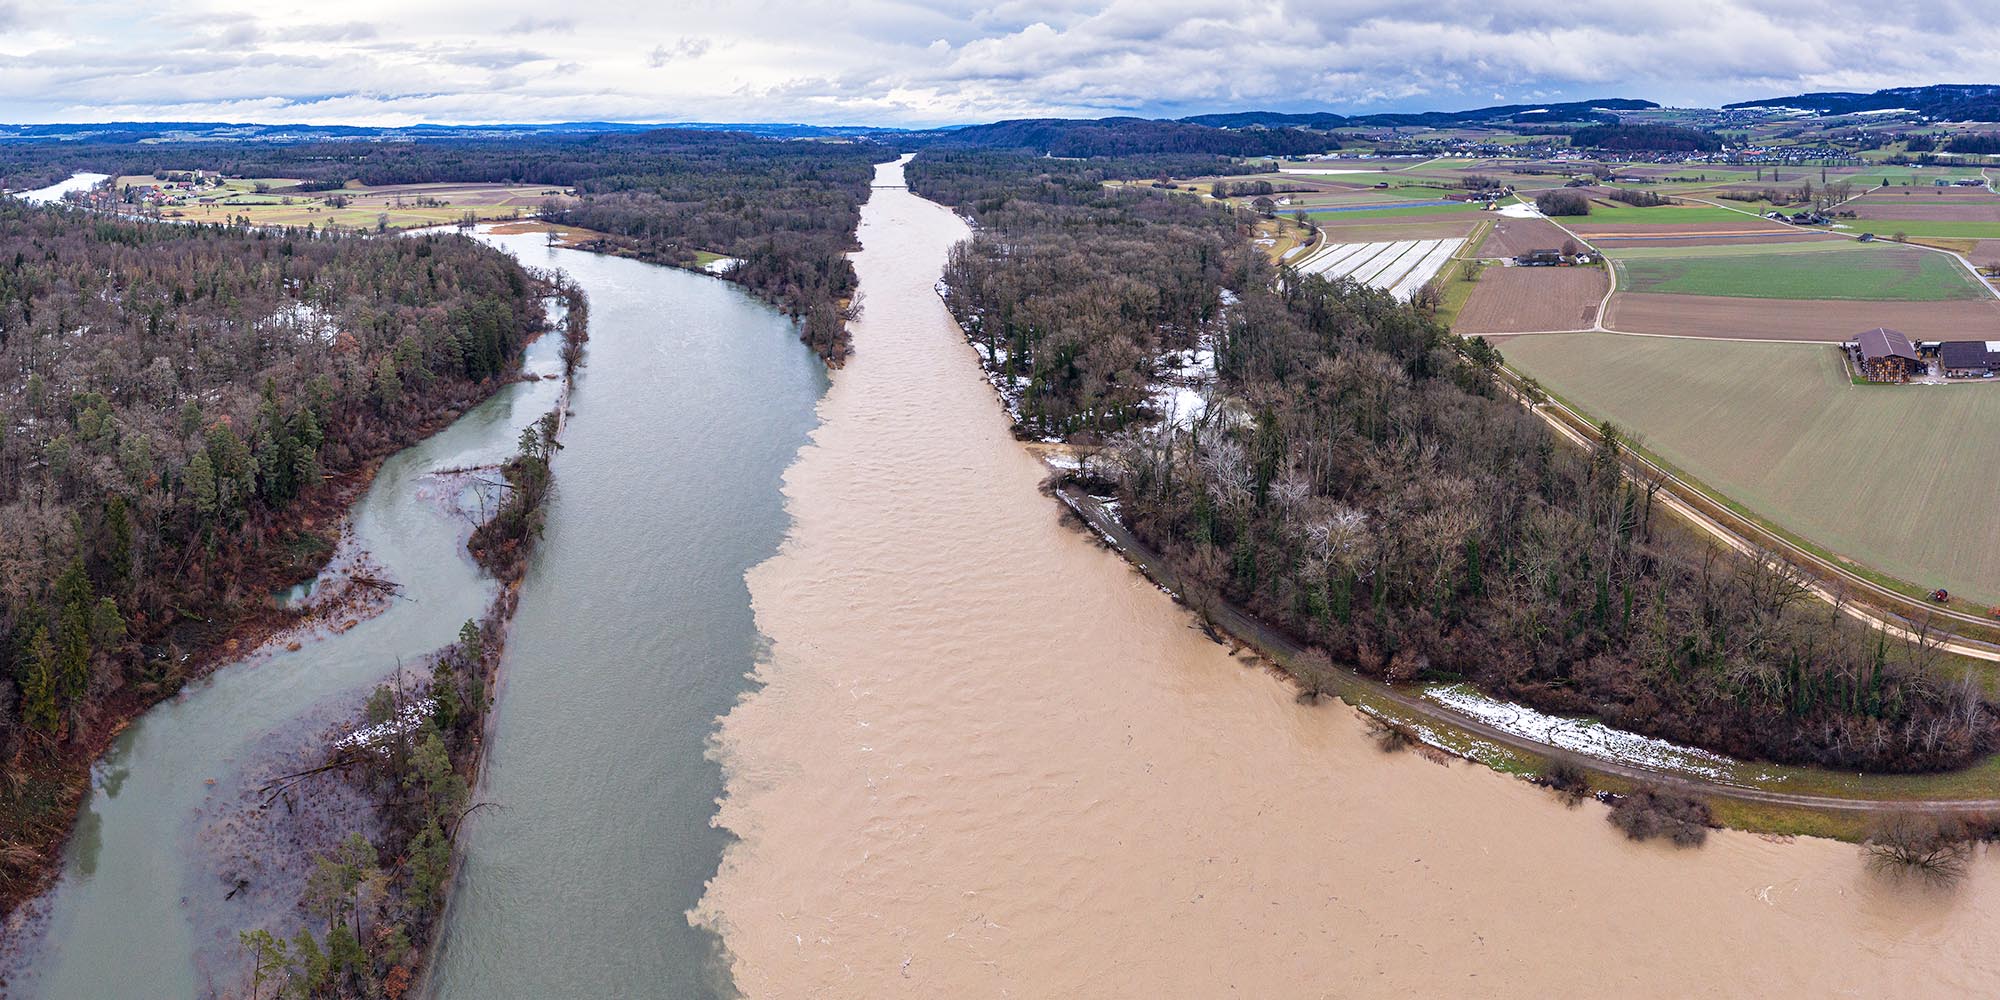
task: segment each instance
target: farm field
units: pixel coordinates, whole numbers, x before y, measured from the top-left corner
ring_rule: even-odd
[[[1461,215],[1476,215],[1484,211],[1481,205],[1459,202],[1439,204],[1418,202],[1397,207],[1376,207],[1361,205],[1314,210],[1306,209],[1308,214],[1314,221],[1324,221],[1398,219],[1422,219],[1427,217]]]
[[[1330,279],[1347,278],[1361,284],[1387,291],[1399,299],[1407,301],[1434,276],[1463,244],[1461,239],[1414,240],[1342,244],[1331,244],[1298,265],[1300,272],[1320,275]]]
[[[1540,249],[1560,249],[1571,237],[1556,225],[1542,218],[1521,218],[1500,216],[1495,219],[1495,224],[1478,248],[1478,254],[1483,257],[1514,257]]]
[[[1472,235],[1490,215],[1456,215],[1447,217],[1416,220],[1383,219],[1371,217],[1355,219],[1338,216],[1328,219],[1315,219],[1315,224],[1327,234],[1330,242],[1339,243],[1374,242],[1425,239],[1466,238]]]
[[[1886,301],[1942,301],[1991,297],[1958,262],[1947,255],[1911,247],[1832,240],[1725,246],[1622,247],[1607,251],[1619,270],[1620,289],[1631,292],[1748,298]]]
[[[1993,469],[2000,464],[2000,436],[1972,431],[2000,424],[2000,385],[1855,386],[1848,383],[1835,349],[1813,345],[1720,343],[1596,334],[1570,334],[1513,338],[1503,346],[1509,363],[1587,413],[1638,435],[1646,449],[1776,525],[1840,556],[1926,587],[1942,586],[1985,603],[2000,602],[2000,494],[1993,489]]]
[[[1839,342],[1878,325],[1900,330],[1917,339],[1959,339],[1985,336],[2000,330],[2000,299],[1971,299],[1936,302],[1880,302],[1770,299],[1667,294],[1630,294],[1622,291],[1612,297],[1605,325],[1620,331],[1700,338],[1736,338]]]
[[[1557,218],[1561,222],[1588,236],[1592,230],[1614,226],[1629,230],[1633,225],[1682,225],[1694,223],[1729,223],[1758,220],[1741,212],[1712,206],[1676,204],[1641,208],[1593,198],[1588,216]]]
[[[1830,233],[1811,232],[1794,229],[1726,229],[1720,226],[1693,226],[1682,232],[1657,232],[1591,235],[1589,239],[1594,246],[1615,257],[1620,249],[1650,247],[1734,247],[1811,242],[1844,242],[1846,238]]]
[[[226,224],[246,216],[253,225],[325,226],[406,228],[455,223],[470,213],[482,221],[506,219],[532,214],[546,199],[567,197],[564,191],[544,185],[516,185],[497,183],[421,183],[370,187],[356,184],[330,191],[300,191],[296,180],[283,178],[229,179],[218,189],[205,187],[189,195],[185,204],[159,206],[161,217],[185,221]],[[118,186],[149,186],[161,183],[149,175],[118,178]]]
[[[1592,327],[1598,305],[1608,287],[1608,276],[1602,267],[1513,267],[1487,266],[1481,271],[1453,325],[1454,332],[1465,335],[1584,329]]]

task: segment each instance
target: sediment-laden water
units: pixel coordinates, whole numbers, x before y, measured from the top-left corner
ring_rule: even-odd
[[[1990,858],[1950,892],[1886,881],[1868,872],[1852,845],[1721,833],[1693,852],[1624,841],[1594,804],[1566,811],[1545,792],[1482,768],[1378,752],[1348,707],[1298,705],[1290,687],[1204,638],[1183,610],[1084,534],[1059,525],[1058,508],[1035,489],[1045,470],[1014,442],[971,353],[932,291],[948,247],[967,231],[948,211],[900,190],[880,189],[863,211],[856,355],[828,389],[811,442],[784,477],[793,526],[779,554],[749,574],[757,624],[772,642],[759,689],[726,716],[718,742],[729,783],[720,820],[737,835],[696,916],[722,933],[737,986],[751,997],[1597,995],[1954,995],[2000,990],[2000,879]],[[877,184],[900,183],[900,167],[887,165]]]

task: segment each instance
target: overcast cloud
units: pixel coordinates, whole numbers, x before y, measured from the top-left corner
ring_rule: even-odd
[[[927,125],[1030,116],[1174,115],[1241,109],[1364,111],[1468,108],[1486,104],[1632,96],[1681,105],[1712,104],[1808,90],[1860,90],[1933,82],[1982,82],[1999,75],[2000,27],[1982,0],[1809,0],[1627,0],[1603,5],[1494,0],[1473,3],[1412,0],[998,0],[670,3],[535,4],[364,0],[307,6],[191,1],[170,5],[65,0],[35,6],[0,0],[0,122],[168,120],[383,124],[567,121],[795,121],[828,124]]]

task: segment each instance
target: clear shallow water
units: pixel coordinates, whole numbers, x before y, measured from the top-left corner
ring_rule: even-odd
[[[744,571],[774,554],[787,526],[779,479],[805,440],[827,377],[787,320],[734,287],[713,279],[616,258],[545,248],[539,236],[497,237],[530,266],[560,266],[580,282],[592,301],[589,359],[574,390],[546,536],[524,583],[506,656],[480,800],[495,804],[474,814],[432,984],[438,998],[726,996],[712,933],[691,927],[686,917],[718,863],[727,836],[711,825],[722,776],[706,752],[715,721],[745,689],[760,648]]]

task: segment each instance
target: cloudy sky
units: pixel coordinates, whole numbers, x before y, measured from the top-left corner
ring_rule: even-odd
[[[1999,78],[2000,26],[1984,0],[1619,0],[1571,5],[1540,0],[766,0],[531,4],[500,0],[338,0],[304,5],[193,0],[0,0],[0,122],[168,120],[380,124],[568,121],[793,121],[830,124],[926,125],[1045,115],[1178,114],[1249,109],[1358,111],[1452,109],[1503,103],[1627,96],[1686,106],[1813,91]]]

